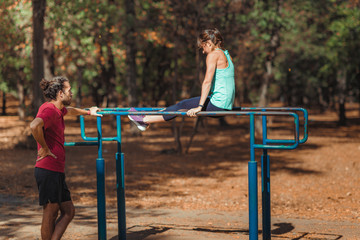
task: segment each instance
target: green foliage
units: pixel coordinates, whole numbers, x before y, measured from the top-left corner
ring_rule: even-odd
[[[120,97],[120,101],[124,101],[128,91],[125,79],[127,68],[125,64],[126,48],[124,37],[128,25],[134,26],[136,31],[135,40],[137,48],[137,80],[139,102],[148,105],[156,104],[159,99],[171,102],[174,79],[177,78],[175,96],[178,100],[184,96],[200,94],[201,73],[204,69],[204,58],[196,47],[196,39],[200,30],[211,27],[219,28],[225,40],[225,48],[229,49],[236,67],[238,96],[257,101],[258,93],[265,71],[265,60],[273,56],[274,80],[269,88],[269,99],[273,101],[283,101],[290,105],[301,104],[318,104],[322,101],[330,104],[335,93],[336,85],[336,73],[339,68],[346,68],[348,92],[355,98],[359,95],[360,53],[360,9],[346,1],[325,0],[313,1],[309,0],[299,1],[292,0],[244,1],[227,0],[221,1],[184,1],[166,0],[161,1],[135,0],[135,18],[130,19],[125,11],[125,1],[80,0],[76,1],[64,0],[62,1],[47,1],[45,24],[45,30],[51,33],[55,40],[54,52],[55,74],[68,76],[75,83],[80,73],[83,80],[82,94],[91,95],[101,101],[103,96],[108,94],[110,88],[106,84],[106,71],[111,71],[112,57],[115,65],[115,90]],[[17,79],[23,79],[26,89],[32,89],[32,69],[31,65],[32,45],[32,14],[31,1],[23,0],[15,1],[5,0],[1,3],[0,44],[0,90],[15,93]],[[272,37],[275,33],[280,39],[275,46]]]
[[[6,0],[1,3],[4,7],[1,9],[0,14],[1,21],[0,26],[0,58],[2,59],[0,62],[0,90],[9,93],[16,95],[16,82],[20,79],[26,82],[31,78],[28,74],[31,70],[31,63],[29,58],[29,54],[31,51],[31,38],[29,19],[31,19],[31,11],[30,9],[31,3],[25,2],[17,2]]]

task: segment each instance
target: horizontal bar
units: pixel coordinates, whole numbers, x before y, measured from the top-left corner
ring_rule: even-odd
[[[104,137],[103,136],[102,141],[116,141],[118,140],[117,137]],[[99,139],[96,137],[86,137],[85,139],[83,138],[84,141],[91,141],[89,142],[93,141],[97,141]]]
[[[98,142],[66,142],[65,141],[64,146],[93,146],[98,145]]]
[[[135,107],[134,109],[138,111],[159,111],[165,109],[164,107]],[[125,108],[100,108],[101,111],[127,111],[131,109],[132,108],[129,107]]]
[[[247,111],[252,110],[262,111],[262,110],[279,111],[299,111],[306,110],[306,109],[298,107],[234,107],[233,110],[243,110]]]
[[[197,113],[197,116],[223,116],[234,115],[241,116],[246,115],[244,116],[253,115],[257,115],[261,116],[265,115],[270,116],[290,116],[296,113],[291,112],[280,112],[276,111],[272,112],[261,112],[241,111],[203,111]],[[114,111],[100,111],[99,114],[108,115],[171,115],[186,116],[187,112],[173,111],[167,112],[169,111],[152,111],[148,112],[144,111],[131,112],[127,111],[120,112]]]
[[[273,145],[257,144],[253,144],[254,148],[265,149],[277,149],[281,150],[282,149],[294,149],[298,147],[298,142],[294,141],[296,143],[292,145]]]
[[[266,143],[295,143],[295,141],[291,139],[285,140],[287,139],[266,139]]]

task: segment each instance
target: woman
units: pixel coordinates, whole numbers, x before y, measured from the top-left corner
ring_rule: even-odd
[[[171,111],[188,110],[187,115],[191,117],[195,117],[197,113],[202,110],[209,111],[218,111],[231,110],[233,105],[235,94],[234,65],[228,51],[223,49],[223,39],[219,31],[215,28],[202,31],[197,40],[198,47],[202,49],[203,53],[207,55],[206,60],[206,72],[204,80],[202,84],[201,96],[188,99],[182,101],[172,106],[168,107],[163,111]],[[151,123],[169,121],[177,116],[172,115],[129,115],[130,120],[135,123],[139,130],[145,131]],[[136,111],[133,107],[128,111]]]

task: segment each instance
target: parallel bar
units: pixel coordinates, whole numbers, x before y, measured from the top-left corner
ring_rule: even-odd
[[[117,129],[117,140],[116,138],[117,143],[117,147],[118,153],[121,153],[122,151],[122,147],[121,143],[122,139],[121,130],[121,117],[119,114],[117,117],[116,115]]]
[[[271,210],[270,189],[270,163],[269,156],[266,149],[263,149],[263,154],[261,158],[261,163],[262,185],[262,210],[263,240],[270,240],[271,238]]]
[[[295,119],[296,129],[300,128],[299,127],[299,121],[298,115],[292,112],[257,112],[235,111],[210,111],[206,112],[199,112],[197,116],[214,116],[237,115],[248,115],[270,116],[270,115],[293,116]],[[152,115],[182,115],[182,116],[186,115],[186,112],[181,112],[175,111],[167,112],[163,111],[141,112],[142,111],[135,112],[121,111],[123,112],[116,111],[118,112],[110,111],[101,111],[100,114],[114,115],[119,116],[132,114],[130,115],[145,115],[143,114]],[[256,144],[254,148],[267,149],[294,149],[299,145],[299,141],[295,136],[295,140],[292,141],[293,145],[278,145]],[[80,122],[83,127],[81,131],[83,139],[89,141],[97,141],[96,137],[91,138],[85,136],[84,123],[83,117]],[[102,138],[103,141],[115,141],[117,140],[116,136],[111,138]],[[278,143],[285,143],[289,142],[289,140],[285,140],[282,142],[278,139]],[[296,132],[298,137],[298,132]]]
[[[101,117],[97,117],[97,121],[98,141],[98,157],[96,160],[97,183],[97,198],[98,220],[98,239],[101,240],[106,240],[106,217],[105,194],[105,164],[104,159],[102,155],[102,130]]]
[[[297,107],[243,107],[234,107],[232,111],[225,111],[227,112],[223,114],[225,115],[233,115],[232,113],[239,111],[244,112],[265,111],[263,110],[272,112],[277,111],[299,111],[303,112],[304,118],[304,134],[303,138],[299,140],[299,143],[304,143],[307,141],[308,137],[308,112],[306,109]],[[145,107],[143,108],[134,108],[138,111],[143,111],[140,113],[136,113],[132,112],[132,115],[136,115],[138,114],[142,115],[146,114],[151,115],[166,115],[168,114],[156,113],[158,114],[150,113],[154,111],[160,112],[158,111],[166,109],[164,108],[159,108]],[[120,112],[124,113],[130,109],[131,108],[101,108],[101,111],[105,112],[108,111],[113,111]],[[176,114],[176,112],[170,114],[175,115],[186,115],[186,113]],[[198,115],[200,116],[207,113],[202,113],[201,111]],[[129,115],[127,114],[122,114],[125,115]]]
[[[257,176],[257,163],[255,160],[255,147],[254,149],[255,136],[254,115],[250,115],[250,160],[248,163],[248,181],[249,203],[249,240],[258,240],[258,208],[257,203],[258,205],[257,181],[258,183]]]
[[[124,166],[125,168],[124,159],[124,153],[116,153],[116,160],[117,190],[117,197],[118,219],[118,239],[125,240],[126,240],[126,209],[125,202],[126,204],[125,197],[125,178],[124,180],[125,171]]]
[[[166,108],[156,107],[136,107],[134,108],[138,111],[159,111],[164,109]],[[126,111],[130,110],[130,107],[126,108],[100,108],[101,111]]]
[[[117,186],[116,184],[117,192],[117,200],[118,220],[118,238],[122,240],[126,240],[126,222],[125,189],[125,172],[124,155],[121,151],[121,120],[119,114],[117,117],[116,115],[117,127],[117,142],[116,165],[116,180]]]
[[[98,138],[96,137],[87,137],[85,133],[85,125],[84,116],[81,115],[80,118],[80,122],[81,136],[84,141],[98,141]],[[103,140],[101,141],[117,141],[117,138],[115,137],[106,137],[101,139]]]
[[[282,116],[289,116],[295,114],[292,112],[282,112],[278,111],[274,112],[264,112],[242,111],[203,111],[198,113],[197,112],[197,116],[222,116],[235,115],[239,116],[250,115],[258,115],[277,116],[281,115]],[[186,116],[188,112],[172,111],[139,111],[135,112],[121,111],[100,111],[99,114],[108,115],[171,115]]]
[[[258,144],[254,144],[254,147],[258,149],[272,149],[285,150],[289,150],[296,149],[298,146],[298,142],[295,142],[295,144],[289,146],[287,145],[270,145]]]
[[[261,176],[262,182],[262,222],[263,240],[270,240],[271,238],[271,225],[270,192],[270,180],[269,157],[267,151],[267,149],[263,149],[263,154],[261,160],[261,172],[262,178]],[[262,116],[262,134],[263,144],[266,144],[267,140],[267,118],[266,116]],[[266,110],[261,110],[264,111]]]
[[[98,145],[98,142],[66,142],[65,141],[64,146],[93,146]]]
[[[307,141],[308,137],[308,112],[306,109],[297,107],[234,107],[232,111],[227,111],[228,114],[224,114],[227,115],[233,115],[234,112],[239,111],[245,112],[262,111],[299,111],[303,112],[304,118],[304,134],[303,138],[299,140],[299,143],[304,143]],[[153,113],[149,113],[148,111],[156,111],[158,112],[165,109],[165,108],[148,107],[145,107],[141,108],[134,108],[138,111],[146,111],[140,113],[141,115],[146,114],[153,115]],[[101,108],[101,112],[112,111],[121,112],[123,113],[129,110],[131,108]],[[132,115],[136,115],[137,113],[132,112]],[[172,114],[178,115],[180,114],[173,113]],[[187,113],[183,113],[180,115],[184,115]],[[157,114],[155,115],[161,115],[161,113]],[[201,113],[198,115],[200,116],[203,114]],[[105,140],[108,141],[112,141],[110,140]],[[125,114],[123,115],[127,115],[129,114]]]
[[[295,140],[291,139],[266,139],[266,143],[281,143],[285,144],[286,143],[291,144],[295,143]],[[300,144],[300,141],[299,142]]]
[[[301,144],[306,142],[308,138],[308,112],[306,109],[297,107],[267,107],[263,108],[257,107],[234,107],[233,110],[238,111],[242,110],[249,111],[263,111],[261,110],[270,111],[299,111],[303,113],[304,123],[304,134],[303,138],[299,140],[299,144],[300,142]]]

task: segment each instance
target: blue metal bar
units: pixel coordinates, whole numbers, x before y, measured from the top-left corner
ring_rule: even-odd
[[[283,112],[279,111],[269,112],[263,112],[241,111],[203,111],[198,113],[197,112],[197,116],[220,116],[235,115],[239,116],[248,115],[258,115],[279,116],[279,115],[284,116],[289,116],[295,114],[292,112]],[[174,111],[139,111],[135,112],[121,111],[100,111],[99,114],[108,115],[173,115],[186,116],[188,112]]]
[[[271,239],[271,210],[270,189],[270,161],[269,156],[266,149],[265,148],[262,156],[261,159],[261,163],[262,185],[262,220],[263,240],[267,240]]]
[[[304,118],[304,134],[303,138],[299,140],[300,145],[301,144],[306,142],[308,137],[308,114],[307,110],[303,108],[293,107],[267,107],[263,108],[257,107],[236,107],[232,109],[241,111],[245,114],[233,114],[237,111],[218,112],[214,113],[208,112],[203,112],[198,114],[199,116],[204,115],[204,116],[217,115],[249,115],[250,112],[257,111],[271,111],[266,115],[279,115],[278,113],[273,114],[270,113],[274,111],[299,111],[303,112]],[[186,115],[185,111],[181,113],[177,112],[172,112],[164,113],[166,112],[156,113],[165,109],[163,108],[143,107],[145,108],[135,108],[138,112],[131,112],[131,115],[145,115],[143,114],[152,115]],[[116,114],[127,115],[129,114],[128,110],[131,108],[102,108],[101,111],[102,114]],[[97,141],[97,138],[88,138],[84,135],[83,139],[89,141]],[[104,138],[104,141],[115,141],[115,139],[109,138]],[[268,139],[267,143],[273,143],[271,139]],[[290,143],[286,141],[280,142],[276,143]],[[256,115],[261,115],[260,113]],[[275,142],[279,140],[274,140]]]
[[[257,181],[257,163],[255,160],[255,146],[254,148],[255,136],[254,115],[250,115],[250,160],[248,163],[248,181],[249,203],[249,240],[258,240],[258,208],[257,204],[258,204]]]
[[[301,144],[306,142],[308,138],[308,111],[305,109],[301,109],[302,113],[303,111],[304,117],[304,136],[300,141]]]
[[[124,177],[125,173],[124,165],[125,167],[124,160],[124,154],[122,153],[117,153],[116,156],[116,161],[117,183],[117,197],[118,219],[118,239],[125,240],[126,240],[126,208],[125,203],[126,205],[125,196],[125,181]]]
[[[297,148],[298,144],[298,142],[294,144],[289,146],[287,145],[270,145],[258,144],[254,144],[254,147],[258,149],[270,149],[287,150],[291,150]]]
[[[81,115],[80,118],[80,122],[81,136],[84,141],[98,141],[98,138],[96,137],[87,137],[85,133],[85,125],[84,116]],[[118,139],[115,137],[106,137],[101,139],[103,140],[101,141],[115,141]]]
[[[306,142],[308,138],[308,112],[306,109],[297,107],[263,107],[265,108],[259,107],[234,107],[233,110],[237,110],[254,111],[260,111],[264,110],[269,111],[299,111],[303,113],[304,123],[304,134],[303,138],[299,140],[300,145],[301,144]]]
[[[250,114],[266,116],[271,115],[282,115],[284,116],[297,115],[292,112],[255,112],[237,111],[239,112],[233,111],[222,111],[220,112],[201,112],[197,114],[200,116],[211,116],[216,115],[214,116],[227,115],[252,115]],[[300,141],[284,139],[267,139],[266,143],[271,143],[294,144],[292,145],[271,145],[263,144],[255,145],[256,148],[269,149],[295,149],[300,142]],[[107,111],[109,112],[103,111],[102,114],[121,115],[129,115],[127,114],[136,115],[144,114],[151,115],[186,115],[186,112],[166,112],[162,111],[144,112],[131,112],[125,111],[121,112]],[[85,128],[84,117],[80,115],[80,120],[81,134],[82,138],[86,141],[98,141],[98,137],[87,137],[85,134]],[[108,137],[106,138],[102,138],[103,141],[117,141],[117,137]],[[65,143],[72,146],[76,144]],[[81,142],[75,146],[81,146]],[[155,109],[153,108],[145,108],[148,109]],[[267,108],[260,108],[263,109],[269,109]],[[84,144],[87,145],[93,145],[91,144]],[[253,109],[259,109],[258,107]],[[307,139],[307,135],[306,137],[305,141]]]
[[[293,116],[295,120],[296,129],[299,129],[299,118],[297,114],[292,112],[257,112],[235,111],[207,111],[205,112],[200,112],[196,115],[201,116],[212,116],[235,115],[245,115],[252,116],[250,115],[269,116],[275,115],[288,116]],[[119,116],[126,115],[180,115],[185,116],[186,112],[173,111],[169,112],[162,111],[146,112],[139,111],[137,112],[131,112],[125,111],[121,112],[107,111],[103,111],[98,113],[105,115],[105,114],[110,115],[121,115]],[[300,132],[295,132],[295,138],[292,145],[274,145],[258,144],[254,144],[254,148],[267,149],[294,149],[298,146],[299,142],[298,137]]]
[[[66,142],[65,141],[64,146],[93,146],[98,145],[98,142]]]
[[[119,116],[116,116],[117,126],[117,150],[118,148],[116,155],[116,175],[117,199],[118,221],[118,239],[125,240],[126,240],[126,211],[125,202],[126,204],[125,197],[125,172],[124,155],[121,151],[121,116],[117,115]]]
[[[286,144],[286,143],[290,144],[294,144],[296,141],[292,139],[266,139],[266,143],[281,143]],[[300,144],[300,141],[299,142]]]
[[[300,145],[301,144],[306,142],[308,138],[308,112],[306,109],[297,107],[263,107],[265,108],[259,107],[234,107],[233,110],[228,112],[234,113],[234,111],[238,110],[251,112],[254,111],[264,111],[262,110],[269,111],[299,111],[303,112],[304,118],[304,134],[303,138],[299,140]],[[132,112],[131,114],[133,115],[142,114],[140,115],[147,114],[152,115],[155,113],[150,113],[147,111],[158,111],[163,110],[166,108],[150,107],[145,107],[141,108],[134,108],[138,111],[144,111],[140,113],[136,113]],[[128,113],[125,113],[131,108],[102,108],[101,110],[104,115],[106,111],[112,112],[120,112],[124,113],[121,115],[128,115]],[[83,139],[87,141],[97,141],[97,139],[91,138],[87,138],[84,135]],[[115,139],[107,138],[103,139],[106,141],[115,141]],[[186,113],[180,113],[182,114],[175,114],[177,115],[186,115]],[[167,114],[163,114],[159,113],[155,115],[165,115]],[[80,120],[84,117],[82,116],[81,115]],[[232,114],[225,114],[228,115],[234,115]],[[268,141],[269,144],[272,141]],[[174,115],[175,113],[170,113]],[[286,141],[283,143],[287,143]],[[202,114],[201,112],[200,117]]]
[[[265,149],[280,149],[284,150],[285,149],[296,149],[299,144],[299,118],[297,114],[295,113],[290,113],[288,114],[294,117],[295,129],[294,138],[293,142],[295,143],[292,145],[277,145],[259,144],[254,144],[255,149],[256,148]],[[267,134],[264,139],[263,137],[263,142],[267,142],[270,140],[268,139],[267,138]],[[281,142],[286,141],[288,140],[278,140],[278,142]],[[267,115],[262,115],[265,116]]]
[[[269,157],[267,153],[267,149],[263,149],[263,154],[261,160],[261,172],[262,178],[261,176],[262,182],[262,222],[263,240],[267,240],[271,239],[271,224],[270,197],[270,180]],[[267,138],[267,116],[262,115],[262,135],[263,144],[266,144]],[[267,110],[263,110],[261,111],[265,111]]]
[[[102,130],[101,117],[97,117],[97,121],[98,141],[98,157],[96,160],[97,185],[97,199],[98,221],[98,239],[101,240],[106,240],[106,216],[105,193],[105,164],[104,159],[102,153]]]
[[[159,111],[164,109],[166,108],[156,107],[136,107],[133,109],[136,109],[138,111]],[[128,108],[102,108],[99,110],[104,111],[126,111],[130,110],[130,107],[126,107]]]

